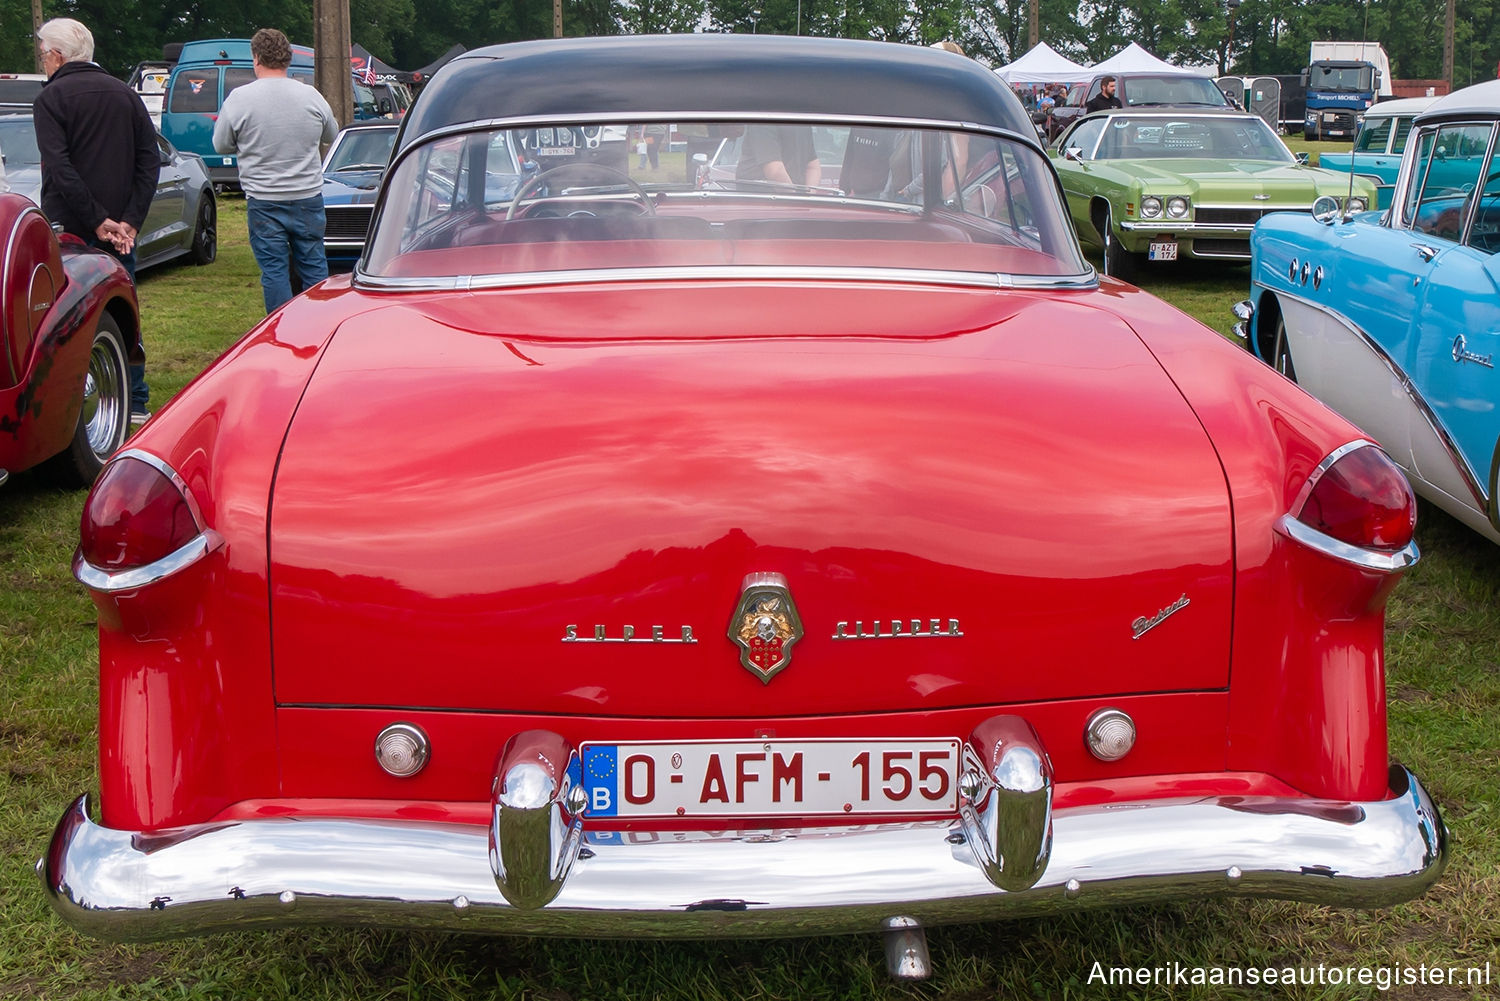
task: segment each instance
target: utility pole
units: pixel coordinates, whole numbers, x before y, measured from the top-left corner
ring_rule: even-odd
[[[562,0],[553,0],[553,38],[559,38],[563,37]]]
[[[1456,0],[1447,0],[1445,16],[1444,46],[1443,55],[1443,77],[1447,82],[1451,92],[1454,82],[1455,12]]]
[[[31,0],[32,22],[33,54],[36,73],[44,73],[40,52],[35,43],[36,34],[43,23],[41,0]]]
[[[349,124],[353,117],[353,97],[352,70],[350,61],[351,37],[349,0],[313,0],[315,65],[315,85],[327,101],[341,126]]]
[[[1040,0],[1032,0],[1029,5],[1028,30],[1028,51],[1036,46],[1040,40],[1039,15]]]

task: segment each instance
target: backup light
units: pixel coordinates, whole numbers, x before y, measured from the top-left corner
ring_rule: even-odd
[[[1086,728],[1086,741],[1090,751],[1096,758],[1105,761],[1115,761],[1125,756],[1133,747],[1137,734],[1133,721],[1125,712],[1112,708],[1097,710],[1089,719]]]
[[[1413,492],[1403,473],[1377,446],[1359,443],[1327,466],[1316,479],[1306,500],[1294,515],[1298,521],[1334,539],[1363,549],[1394,553],[1405,549],[1413,539],[1416,520],[1416,505]]]
[[[387,725],[377,736],[374,747],[375,757],[381,768],[393,776],[401,778],[414,776],[424,768],[430,758],[430,742],[424,731],[416,725],[403,722]]]

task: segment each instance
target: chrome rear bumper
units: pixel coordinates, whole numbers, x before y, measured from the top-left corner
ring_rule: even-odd
[[[506,821],[484,826],[356,819],[255,819],[145,834],[104,828],[91,822],[84,796],[66,811],[38,868],[56,911],[80,931],[113,939],[152,939],[263,925],[343,923],[534,935],[629,937],[751,937],[889,931],[894,927],[983,920],[1072,909],[1228,894],[1355,906],[1380,906],[1416,896],[1438,878],[1446,859],[1446,833],[1434,804],[1410,771],[1394,765],[1389,776],[1393,798],[1365,803],[1235,796],[1136,802],[1051,810],[1023,780],[1019,812],[976,810],[954,821],[713,834],[698,832],[622,833],[538,824],[529,845],[495,845],[495,839],[530,826]],[[1051,816],[1046,843],[1005,830],[1010,816],[1037,816],[1044,808]],[[501,891],[518,866],[538,866],[527,893]],[[975,842],[990,836],[1003,852],[1025,856],[1009,863]]]

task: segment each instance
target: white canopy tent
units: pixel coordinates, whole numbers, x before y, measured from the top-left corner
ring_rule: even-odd
[[[1086,80],[1092,75],[1092,70],[1076,63],[1059,54],[1043,41],[1015,61],[994,70],[1010,86],[1056,83],[1071,83]]]
[[[1107,59],[1089,68],[1088,74],[1135,72],[1174,73],[1179,74],[1210,77],[1214,75],[1212,69],[1196,69],[1174,65],[1158,58],[1133,41],[1130,44]]]

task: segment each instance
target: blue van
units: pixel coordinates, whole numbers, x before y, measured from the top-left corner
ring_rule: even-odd
[[[255,80],[249,39],[212,39],[184,43],[167,83],[160,124],[161,133],[180,150],[202,156],[216,185],[238,185],[237,157],[218,154],[213,148],[212,135],[217,116],[224,99],[233,89]],[[294,44],[289,76],[312,86],[314,79],[314,49]],[[351,67],[354,90],[354,118],[360,120],[379,117],[374,92],[354,75]]]

